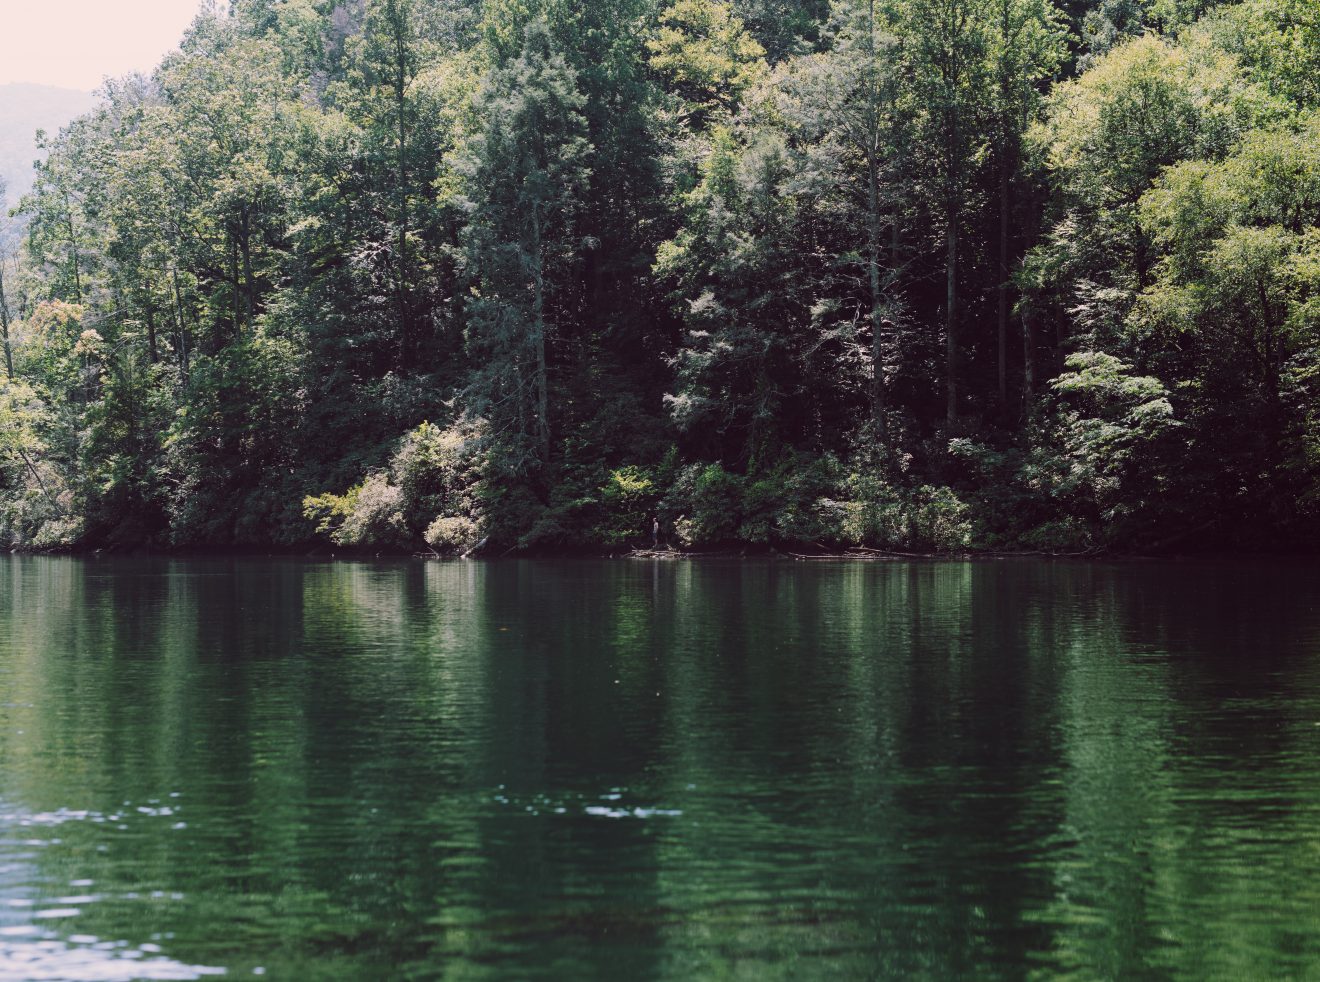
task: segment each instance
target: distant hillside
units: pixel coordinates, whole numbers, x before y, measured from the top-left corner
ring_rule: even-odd
[[[75,117],[91,109],[97,98],[86,92],[32,84],[2,84],[0,88],[0,177],[8,189],[6,207],[12,207],[32,185],[32,162],[37,156],[34,140],[36,129],[44,129],[53,134]]]

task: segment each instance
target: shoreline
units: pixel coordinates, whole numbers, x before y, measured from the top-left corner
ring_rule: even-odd
[[[1266,560],[1295,562],[1320,560],[1320,552],[1313,550],[1222,550],[1141,551],[1099,550],[1052,552],[1037,550],[964,550],[953,552],[919,552],[857,547],[837,552],[821,549],[811,552],[803,547],[737,546],[705,550],[655,549],[604,550],[580,549],[493,550],[479,555],[440,554],[429,551],[401,549],[361,549],[323,546],[225,545],[164,547],[143,545],[116,547],[81,547],[39,550],[5,549],[10,556],[61,556],[84,559],[158,558],[165,559],[266,559],[349,562],[418,560],[428,562],[542,560],[600,560],[665,562],[688,561],[742,561],[800,563],[825,562],[948,562],[1028,560],[1074,562],[1188,562]]]

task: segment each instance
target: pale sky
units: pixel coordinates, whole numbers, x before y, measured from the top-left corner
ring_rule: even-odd
[[[149,72],[177,43],[199,9],[199,0],[0,0],[0,83],[27,82],[91,91],[100,85],[105,76],[116,77],[135,71]]]

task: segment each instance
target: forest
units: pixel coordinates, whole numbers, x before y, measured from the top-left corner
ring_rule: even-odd
[[[673,548],[1065,553],[1312,549],[1320,545],[1320,5],[1310,0],[236,0],[203,9],[180,44],[151,74],[106,81],[96,108],[42,141],[47,155],[8,221],[22,234],[0,239],[0,544],[12,549],[262,547],[468,552],[615,551],[650,543],[654,519]]]

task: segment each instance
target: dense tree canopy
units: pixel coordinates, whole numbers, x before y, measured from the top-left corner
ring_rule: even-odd
[[[653,516],[674,545],[1080,549],[1320,545],[1320,19],[1309,0],[839,0],[792,4],[770,0],[248,0],[199,16],[180,47],[151,75],[107,82],[98,106],[53,137],[20,206],[26,241],[1,251],[0,539],[13,546],[307,544],[324,535],[342,545],[412,549],[614,548],[648,540]]]

